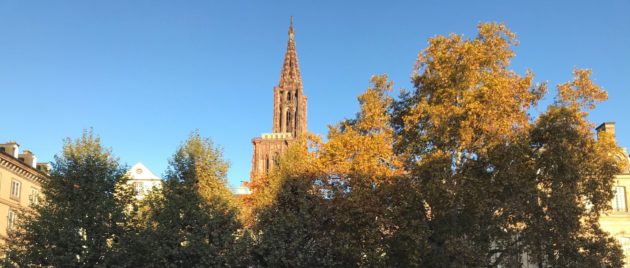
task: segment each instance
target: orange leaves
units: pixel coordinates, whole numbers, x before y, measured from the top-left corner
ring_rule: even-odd
[[[322,146],[322,151],[319,159],[329,174],[341,174],[347,177],[361,178],[370,181],[365,183],[378,185],[383,180],[387,180],[400,172],[401,162],[394,153],[393,149],[394,135],[393,130],[389,124],[390,116],[387,109],[393,100],[386,94],[392,90],[393,82],[389,81],[386,75],[373,76],[371,80],[372,86],[358,98],[361,108],[355,120],[347,120],[330,129],[328,142]]]
[[[558,92],[557,100],[561,105],[576,109],[586,110],[587,109],[595,109],[596,104],[607,99],[608,97],[607,92],[600,87],[594,84],[589,75],[593,72],[589,69],[575,69],[573,73],[574,76],[573,81],[564,83],[557,86]]]
[[[429,40],[429,47],[419,54],[414,80],[417,88],[414,105],[404,117],[405,125],[412,128],[421,127],[434,143],[451,147],[457,150],[474,150],[510,138],[529,125],[527,110],[538,102],[546,90],[545,85],[533,85],[533,74],[529,71],[524,77],[507,68],[511,59],[514,55],[511,46],[516,44],[515,35],[502,24],[491,23],[478,25],[479,33],[475,39],[465,39],[460,35],[438,36]]]

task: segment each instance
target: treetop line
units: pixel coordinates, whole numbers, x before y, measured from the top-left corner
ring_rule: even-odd
[[[20,207],[20,182],[11,184],[11,196],[4,200],[5,187],[0,185],[0,214],[8,201],[10,226],[2,248],[6,267],[533,267],[624,267],[630,253],[630,221],[625,198],[630,181],[628,152],[616,145],[614,122],[601,124],[593,136],[593,123],[588,121],[587,114],[608,95],[590,79],[591,70],[574,70],[573,80],[559,85],[555,101],[534,119],[527,113],[548,93],[547,84],[534,84],[532,72],[520,75],[509,69],[516,37],[503,23],[480,23],[477,37],[467,39],[460,35],[435,36],[418,56],[411,91],[403,91],[397,99],[390,96],[394,83],[385,75],[372,76],[370,85],[358,98],[360,108],[355,117],[330,126],[326,141],[307,131],[307,100],[302,87],[292,21],[279,83],[274,88],[272,132],[253,139],[252,168],[248,195],[234,195],[227,187],[228,164],[214,142],[194,131],[173,153],[162,184],[138,197],[129,183],[141,177],[155,181],[155,176],[140,163],[128,172],[92,132],[86,130],[80,138],[67,140],[41,184],[42,199]],[[38,174],[34,156],[25,154],[21,163],[11,158],[11,165]],[[0,164],[0,183],[7,175],[13,179],[19,172],[5,171]],[[7,158],[9,154],[1,151],[0,157]]]

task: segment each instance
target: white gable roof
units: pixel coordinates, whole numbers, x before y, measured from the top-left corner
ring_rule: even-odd
[[[130,168],[130,169],[127,173],[129,176],[131,180],[160,180],[162,179],[157,176],[143,164],[140,161]]]

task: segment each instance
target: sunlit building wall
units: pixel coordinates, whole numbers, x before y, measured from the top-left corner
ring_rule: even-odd
[[[19,210],[26,208],[41,201],[41,183],[48,178],[46,174],[50,171],[50,164],[46,163],[37,163],[37,158],[33,153],[27,150],[20,152],[19,144],[15,142],[8,142],[0,145],[0,242],[6,241],[8,231],[16,225]]]
[[[609,233],[619,241],[624,251],[626,267],[630,267],[630,214],[628,208],[628,202],[627,198],[629,193],[630,185],[630,173],[627,168],[623,173],[616,176],[613,185],[614,197],[611,201],[612,210],[603,214],[600,218],[600,224],[603,230]],[[598,133],[603,131],[609,133],[614,137],[615,135],[615,125],[611,122],[606,122],[597,127]],[[630,160],[627,152],[624,148],[624,154],[619,156],[619,157],[630,165]]]

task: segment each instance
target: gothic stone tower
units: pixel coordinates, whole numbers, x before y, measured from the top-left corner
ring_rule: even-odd
[[[307,131],[307,97],[304,95],[295,44],[292,19],[289,29],[289,37],[283,65],[278,86],[274,87],[274,97],[272,133],[263,133],[260,138],[254,138],[252,141],[254,149],[251,174],[252,178],[261,175],[266,174],[273,169],[280,156],[294,139]]]

